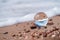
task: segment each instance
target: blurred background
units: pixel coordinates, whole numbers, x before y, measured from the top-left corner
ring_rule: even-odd
[[[55,7],[60,7],[60,0],[0,0],[0,18],[15,17],[23,17],[25,15],[33,13],[33,14],[38,12],[41,11],[46,11],[51,9]]]

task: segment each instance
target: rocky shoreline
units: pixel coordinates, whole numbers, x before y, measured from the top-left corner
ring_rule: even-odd
[[[34,21],[26,22],[20,23],[6,27],[4,27],[0,28],[0,40],[60,40],[60,16],[54,16],[56,17],[52,17],[51,20],[50,18],[48,23],[47,26],[38,28],[34,23]]]

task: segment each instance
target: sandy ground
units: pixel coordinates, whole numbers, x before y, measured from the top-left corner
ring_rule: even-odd
[[[13,25],[5,27],[1,27],[0,30],[0,40],[60,40],[60,16],[56,16],[54,17],[48,20],[50,21],[48,22],[47,26],[38,28],[39,27],[35,25],[34,22],[35,21],[23,22],[25,23],[20,23]]]

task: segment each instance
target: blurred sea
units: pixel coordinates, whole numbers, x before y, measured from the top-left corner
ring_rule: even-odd
[[[50,10],[55,7],[60,7],[60,0],[0,0],[0,26],[2,26],[14,24],[20,22],[28,21],[29,20],[33,20],[34,15],[38,12],[44,11],[43,12]]]

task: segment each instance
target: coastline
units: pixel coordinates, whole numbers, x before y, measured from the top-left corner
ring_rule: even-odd
[[[22,40],[23,37],[23,40],[33,40],[34,39],[34,40],[41,39],[41,40],[45,40],[46,39],[46,40],[53,40],[56,39],[57,40],[60,39],[60,37],[59,37],[60,35],[59,32],[60,32],[60,24],[57,23],[60,23],[59,21],[60,21],[60,16],[56,16],[54,17],[48,21],[51,21],[51,22],[49,22],[46,27],[41,27],[41,28],[39,28],[36,25],[34,25],[33,21],[30,21],[30,22],[17,23],[19,24],[12,25],[7,27],[2,27],[0,28],[0,40],[9,40],[10,39],[10,40],[17,40],[17,39],[20,40],[21,39]],[[21,34],[23,35],[21,37],[19,36]],[[34,33],[37,33],[37,36]],[[46,30],[47,34],[45,33]],[[34,35],[35,37],[32,37]],[[39,34],[41,34],[40,36]],[[35,38],[38,37],[38,38]],[[53,30],[55,30],[53,31]],[[17,36],[17,35],[19,35]],[[53,35],[55,35],[53,36]],[[52,22],[53,22],[53,23]],[[15,36],[14,35],[15,35]],[[39,35],[39,36],[38,36]],[[47,35],[47,36],[46,36]],[[59,36],[58,36],[59,35]],[[58,37],[58,38],[57,38]]]

